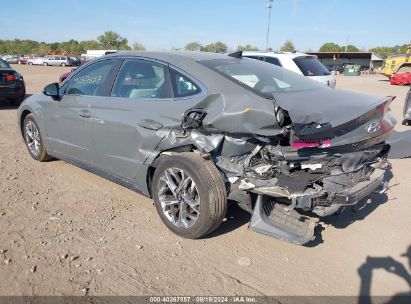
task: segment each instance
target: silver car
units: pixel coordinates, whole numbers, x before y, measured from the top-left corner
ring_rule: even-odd
[[[72,66],[72,62],[73,62],[70,57],[66,56],[51,56],[44,58],[42,62],[42,65],[47,66]]]
[[[389,146],[385,142],[396,123],[388,109],[393,97],[375,97],[344,91],[330,89],[308,78],[279,67],[243,57],[240,52],[227,55],[197,52],[123,52],[102,57],[87,63],[76,70],[61,84],[54,83],[45,87],[44,91],[25,100],[18,110],[19,127],[29,153],[36,160],[45,161],[53,157],[64,160],[126,186],[152,198],[159,214],[166,226],[178,235],[189,238],[200,238],[215,230],[224,219],[228,201],[236,202],[252,214],[250,229],[301,245],[313,239],[316,216],[327,216],[356,204],[383,184],[384,174],[389,167],[387,160]]]
[[[407,94],[404,105],[403,113],[404,119],[403,124],[406,125],[411,125],[411,87],[410,85],[410,89]]]

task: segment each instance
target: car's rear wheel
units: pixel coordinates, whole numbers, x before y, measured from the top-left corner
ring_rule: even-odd
[[[50,158],[47,153],[42,136],[41,135],[39,128],[34,118],[33,114],[30,114],[25,117],[23,124],[23,133],[25,142],[30,155],[36,160],[42,162],[47,160]]]
[[[44,66],[48,66],[48,63],[44,62],[43,65]]]
[[[62,63],[61,66],[64,67],[67,65],[64,63]]]
[[[33,63],[32,62],[28,62],[28,65],[33,65]]]
[[[222,222],[226,213],[227,205],[227,194],[225,186],[220,173],[212,162],[205,160],[200,156],[194,153],[182,153],[177,155],[169,156],[163,159],[157,167],[153,177],[152,186],[153,197],[157,211],[165,225],[172,231],[178,235],[186,238],[195,239],[200,238],[214,231]]]

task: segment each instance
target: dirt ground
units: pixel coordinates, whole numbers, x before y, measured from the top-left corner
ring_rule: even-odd
[[[16,126],[16,109],[5,103],[0,103],[0,295],[244,295],[345,295],[356,296],[360,294],[383,295],[389,296],[410,291],[411,277],[411,159],[392,159],[393,174],[387,194],[373,195],[373,201],[354,213],[348,210],[338,217],[333,216],[326,221],[330,224],[317,234],[317,241],[307,246],[297,246],[252,232],[247,229],[250,216],[237,208],[231,208],[224,223],[214,234],[203,240],[188,240],[180,238],[168,231],[159,218],[151,200],[111,182],[61,161],[39,163],[32,160],[21,140]],[[397,95],[391,107],[400,121],[403,103],[408,87],[392,86],[380,75],[357,77],[338,76],[337,87],[376,95]],[[59,75],[71,68],[14,65],[25,77],[28,95],[38,92],[47,84],[56,81]],[[398,123],[397,130],[407,130]]]

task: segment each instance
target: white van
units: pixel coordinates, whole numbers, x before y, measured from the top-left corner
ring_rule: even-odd
[[[297,73],[301,74],[330,87],[335,88],[336,84],[336,80],[332,74],[329,71],[317,58],[317,56],[298,52],[284,52],[278,53],[272,52],[250,51],[243,51],[241,56],[263,61],[280,66],[287,69]]]

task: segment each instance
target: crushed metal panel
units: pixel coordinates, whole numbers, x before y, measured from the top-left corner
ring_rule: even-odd
[[[292,243],[302,245],[314,239],[314,229],[316,225],[316,220],[299,214],[294,210],[289,210],[284,206],[271,201],[265,201],[262,195],[259,195],[257,200],[249,227],[250,230],[264,234],[281,240],[285,240]]]

